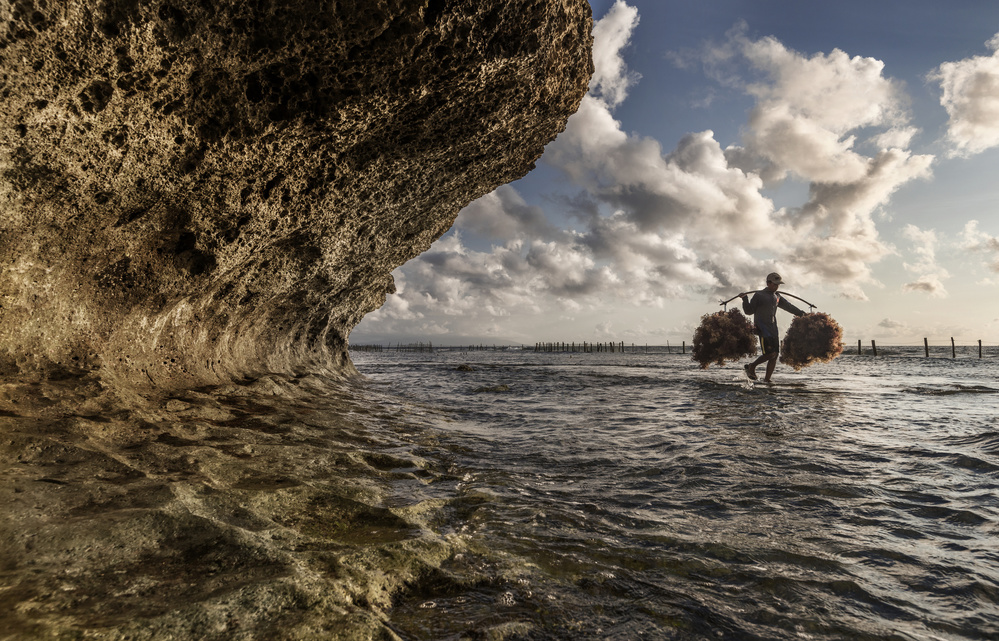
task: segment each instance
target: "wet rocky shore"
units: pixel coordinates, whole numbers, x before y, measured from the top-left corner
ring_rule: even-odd
[[[271,376],[243,384],[126,398],[103,393],[91,382],[74,379],[31,384],[3,381],[0,385],[0,498],[5,510],[0,525],[0,591],[4,639],[316,639],[395,639],[384,615],[394,597],[419,589],[422,583],[447,580],[438,567],[462,548],[461,538],[435,527],[444,510],[455,510],[454,489],[461,479],[420,453],[433,450],[433,431],[397,406],[359,399],[349,385],[306,376],[297,380]]]

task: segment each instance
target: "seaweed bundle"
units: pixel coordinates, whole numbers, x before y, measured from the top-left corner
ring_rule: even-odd
[[[842,337],[842,329],[838,323],[825,313],[813,312],[794,318],[781,344],[780,362],[799,370],[814,363],[829,362],[841,354],[843,350]]]
[[[700,324],[694,333],[693,342],[693,359],[699,363],[701,368],[706,369],[712,362],[720,366],[725,364],[726,360],[738,360],[746,356],[756,355],[757,345],[753,324],[737,309],[703,315]]]

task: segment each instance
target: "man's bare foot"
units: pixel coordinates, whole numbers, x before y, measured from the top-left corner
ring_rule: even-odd
[[[750,364],[744,365],[744,370],[748,378],[752,380],[757,380],[757,376],[755,372],[755,368]]]

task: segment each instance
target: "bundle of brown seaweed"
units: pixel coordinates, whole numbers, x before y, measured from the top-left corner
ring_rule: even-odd
[[[825,313],[813,312],[794,318],[781,344],[780,362],[799,370],[814,363],[829,362],[841,354],[843,350],[842,337],[842,329],[837,322]]]
[[[725,364],[726,360],[738,360],[746,356],[756,355],[756,341],[753,324],[737,309],[702,316],[700,324],[694,333],[693,342],[693,359],[699,363],[702,369],[706,369],[712,362],[720,366]]]

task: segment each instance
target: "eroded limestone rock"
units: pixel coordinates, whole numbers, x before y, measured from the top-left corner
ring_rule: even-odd
[[[0,0],[0,373],[98,371],[103,380],[181,387],[273,372],[351,372],[345,336],[393,287],[390,271],[425,249],[449,228],[461,207],[495,187],[524,175],[578,105],[590,76],[590,9],[584,0]]]

